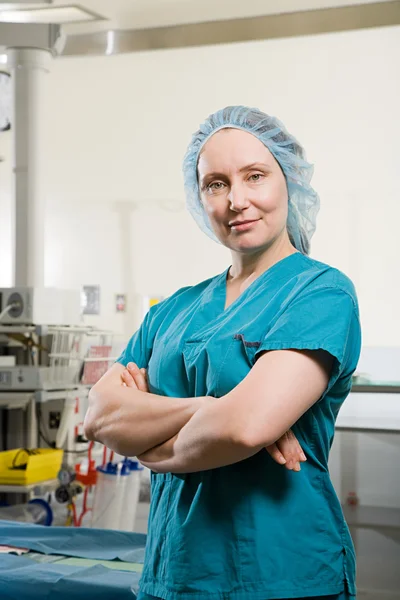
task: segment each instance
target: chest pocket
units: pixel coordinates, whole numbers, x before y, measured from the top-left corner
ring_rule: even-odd
[[[234,388],[247,376],[255,361],[255,355],[262,342],[247,339],[240,333],[223,336],[216,336],[206,340],[190,340],[185,343],[183,354],[186,372],[189,385],[190,395],[199,396],[208,395],[218,398],[228,393]]]

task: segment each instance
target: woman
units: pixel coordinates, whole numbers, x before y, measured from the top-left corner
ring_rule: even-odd
[[[231,250],[232,264],[225,272],[197,285],[181,289],[170,298],[152,308],[117,363],[92,390],[84,428],[89,439],[98,440],[124,455],[136,455],[152,472],[152,496],[145,564],[141,584],[141,599],[190,600],[259,600],[293,598],[348,599],[355,595],[355,559],[350,535],[328,473],[328,457],[338,410],[349,392],[360,351],[360,330],[357,300],[352,283],[339,271],[307,257],[318,210],[318,197],[309,184],[312,172],[301,147],[280,122],[255,109],[231,106],[209,117],[194,136],[185,157],[184,171],[188,208],[203,231]],[[300,471],[301,451],[294,437],[285,435],[291,428],[307,457]],[[287,469],[276,463],[287,460]],[[149,392],[143,374],[147,370]]]

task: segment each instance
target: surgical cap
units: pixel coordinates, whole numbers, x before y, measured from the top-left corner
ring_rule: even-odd
[[[311,239],[316,227],[316,219],[319,209],[319,197],[310,184],[313,172],[313,166],[307,162],[304,150],[294,137],[288,133],[283,124],[277,119],[264,113],[257,109],[243,106],[233,106],[222,109],[208,117],[193,136],[184,158],[183,169],[187,208],[201,230],[215,241],[219,242],[213,230],[201,200],[198,179],[197,167],[201,151],[208,139],[219,130],[227,128],[235,128],[251,133],[265,145],[278,162],[285,176],[288,190],[288,210],[287,227],[289,236],[296,249],[305,254],[309,253]]]

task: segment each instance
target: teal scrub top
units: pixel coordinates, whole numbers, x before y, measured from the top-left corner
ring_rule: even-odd
[[[142,593],[168,600],[258,600],[340,594],[345,591],[355,595],[355,557],[351,537],[329,475],[328,460],[337,414],[351,387],[351,377],[358,363],[361,341],[358,305],[353,283],[340,271],[296,252],[278,262],[260,276],[225,310],[227,270],[217,276],[192,287],[186,287],[152,308],[118,360],[125,366],[130,360],[147,369],[151,393],[172,397],[224,396],[245,378],[260,354],[265,351],[288,349],[324,350],[334,357],[334,365],[327,389],[319,401],[308,410],[292,428],[308,459],[300,472],[292,472],[274,462],[266,450],[237,464],[202,472],[183,474],[152,474],[152,493],[146,554],[140,589]]]

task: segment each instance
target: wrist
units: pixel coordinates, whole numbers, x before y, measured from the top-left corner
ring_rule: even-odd
[[[196,411],[204,407],[211,403],[212,400],[214,400],[214,398],[207,396],[203,396],[205,397],[199,397],[195,398],[196,402],[195,404],[196,406],[196,410],[193,412],[198,412]]]

